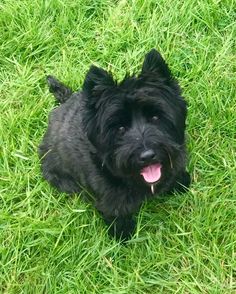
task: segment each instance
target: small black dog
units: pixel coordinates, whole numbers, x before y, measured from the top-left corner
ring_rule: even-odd
[[[167,65],[159,53],[153,49],[146,55],[141,72],[138,76],[127,77],[120,83],[115,82],[110,74],[101,68],[91,66],[86,76],[83,86],[82,91],[74,93],[67,87],[50,75],[47,79],[50,90],[61,104],[58,108],[54,109],[50,115],[48,129],[40,146],[39,151],[42,162],[42,171],[46,180],[63,192],[72,193],[80,192],[82,187],[93,193],[96,199],[95,205],[110,228],[110,233],[117,238],[128,239],[133,233],[135,226],[133,216],[139,209],[143,201],[155,194],[170,193],[174,190],[183,191],[190,183],[190,177],[186,170],[185,125],[187,111],[186,103],[181,95],[181,91],[177,82],[173,77]]]

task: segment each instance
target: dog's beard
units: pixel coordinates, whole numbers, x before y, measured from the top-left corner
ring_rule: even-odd
[[[173,143],[174,144],[164,145],[154,151],[158,154],[157,159],[153,162],[142,164],[138,163],[137,157],[139,152],[135,149],[134,144],[123,144],[118,148],[114,150],[110,150],[105,154],[103,154],[103,166],[106,166],[114,176],[117,176],[124,179],[129,182],[134,182],[138,185],[145,185],[150,188],[151,193],[155,195],[156,186],[160,184],[166,177],[169,172],[174,169],[175,163],[175,159],[178,155],[179,150],[179,146]]]

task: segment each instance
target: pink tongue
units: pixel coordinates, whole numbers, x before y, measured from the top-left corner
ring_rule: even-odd
[[[155,164],[148,166],[144,168],[141,172],[141,174],[144,178],[145,181],[149,183],[153,183],[159,180],[161,176],[161,164]]]

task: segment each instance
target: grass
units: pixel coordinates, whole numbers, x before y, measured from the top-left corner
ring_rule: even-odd
[[[236,217],[236,157],[235,74],[236,64],[235,59],[236,17],[234,0],[199,0],[173,1],[169,0],[151,1],[71,0],[31,1],[1,0],[0,29],[1,33],[0,54],[1,103],[0,108],[0,161],[0,293],[102,293],[106,294],[153,293],[213,293],[236,293]],[[138,72],[144,55],[150,48],[158,48],[168,61],[174,74],[179,78],[189,105],[188,127],[189,167],[193,180],[192,188],[185,195],[173,197],[164,202],[157,199],[144,205],[138,217],[138,228],[135,236],[126,247],[108,238],[104,224],[93,208],[76,197],[71,198],[54,190],[41,178],[37,147],[46,128],[48,114],[54,106],[54,100],[46,87],[45,74],[53,74],[73,88],[80,88],[85,74],[92,62],[112,71],[118,80],[128,72]]]

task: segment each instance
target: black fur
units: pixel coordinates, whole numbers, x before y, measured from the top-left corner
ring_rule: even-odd
[[[48,77],[49,89],[62,104],[51,112],[47,131],[39,148],[40,155],[42,162],[42,171],[46,180],[63,192],[72,193],[80,192],[83,186],[95,195],[96,201],[96,207],[110,227],[110,233],[118,238],[128,239],[135,229],[134,215],[139,209],[143,201],[147,198],[152,197],[151,188],[140,174],[142,169],[146,166],[158,163],[162,164],[160,180],[154,186],[155,194],[170,193],[174,190],[182,191],[189,186],[190,178],[186,170],[185,129],[185,123],[187,111],[186,105],[177,82],[173,77],[167,65],[159,53],[153,49],[146,55],[141,73],[137,76],[127,77],[120,83],[116,83],[108,72],[92,65],[86,76],[82,91],[74,93],[67,87],[52,77]]]

